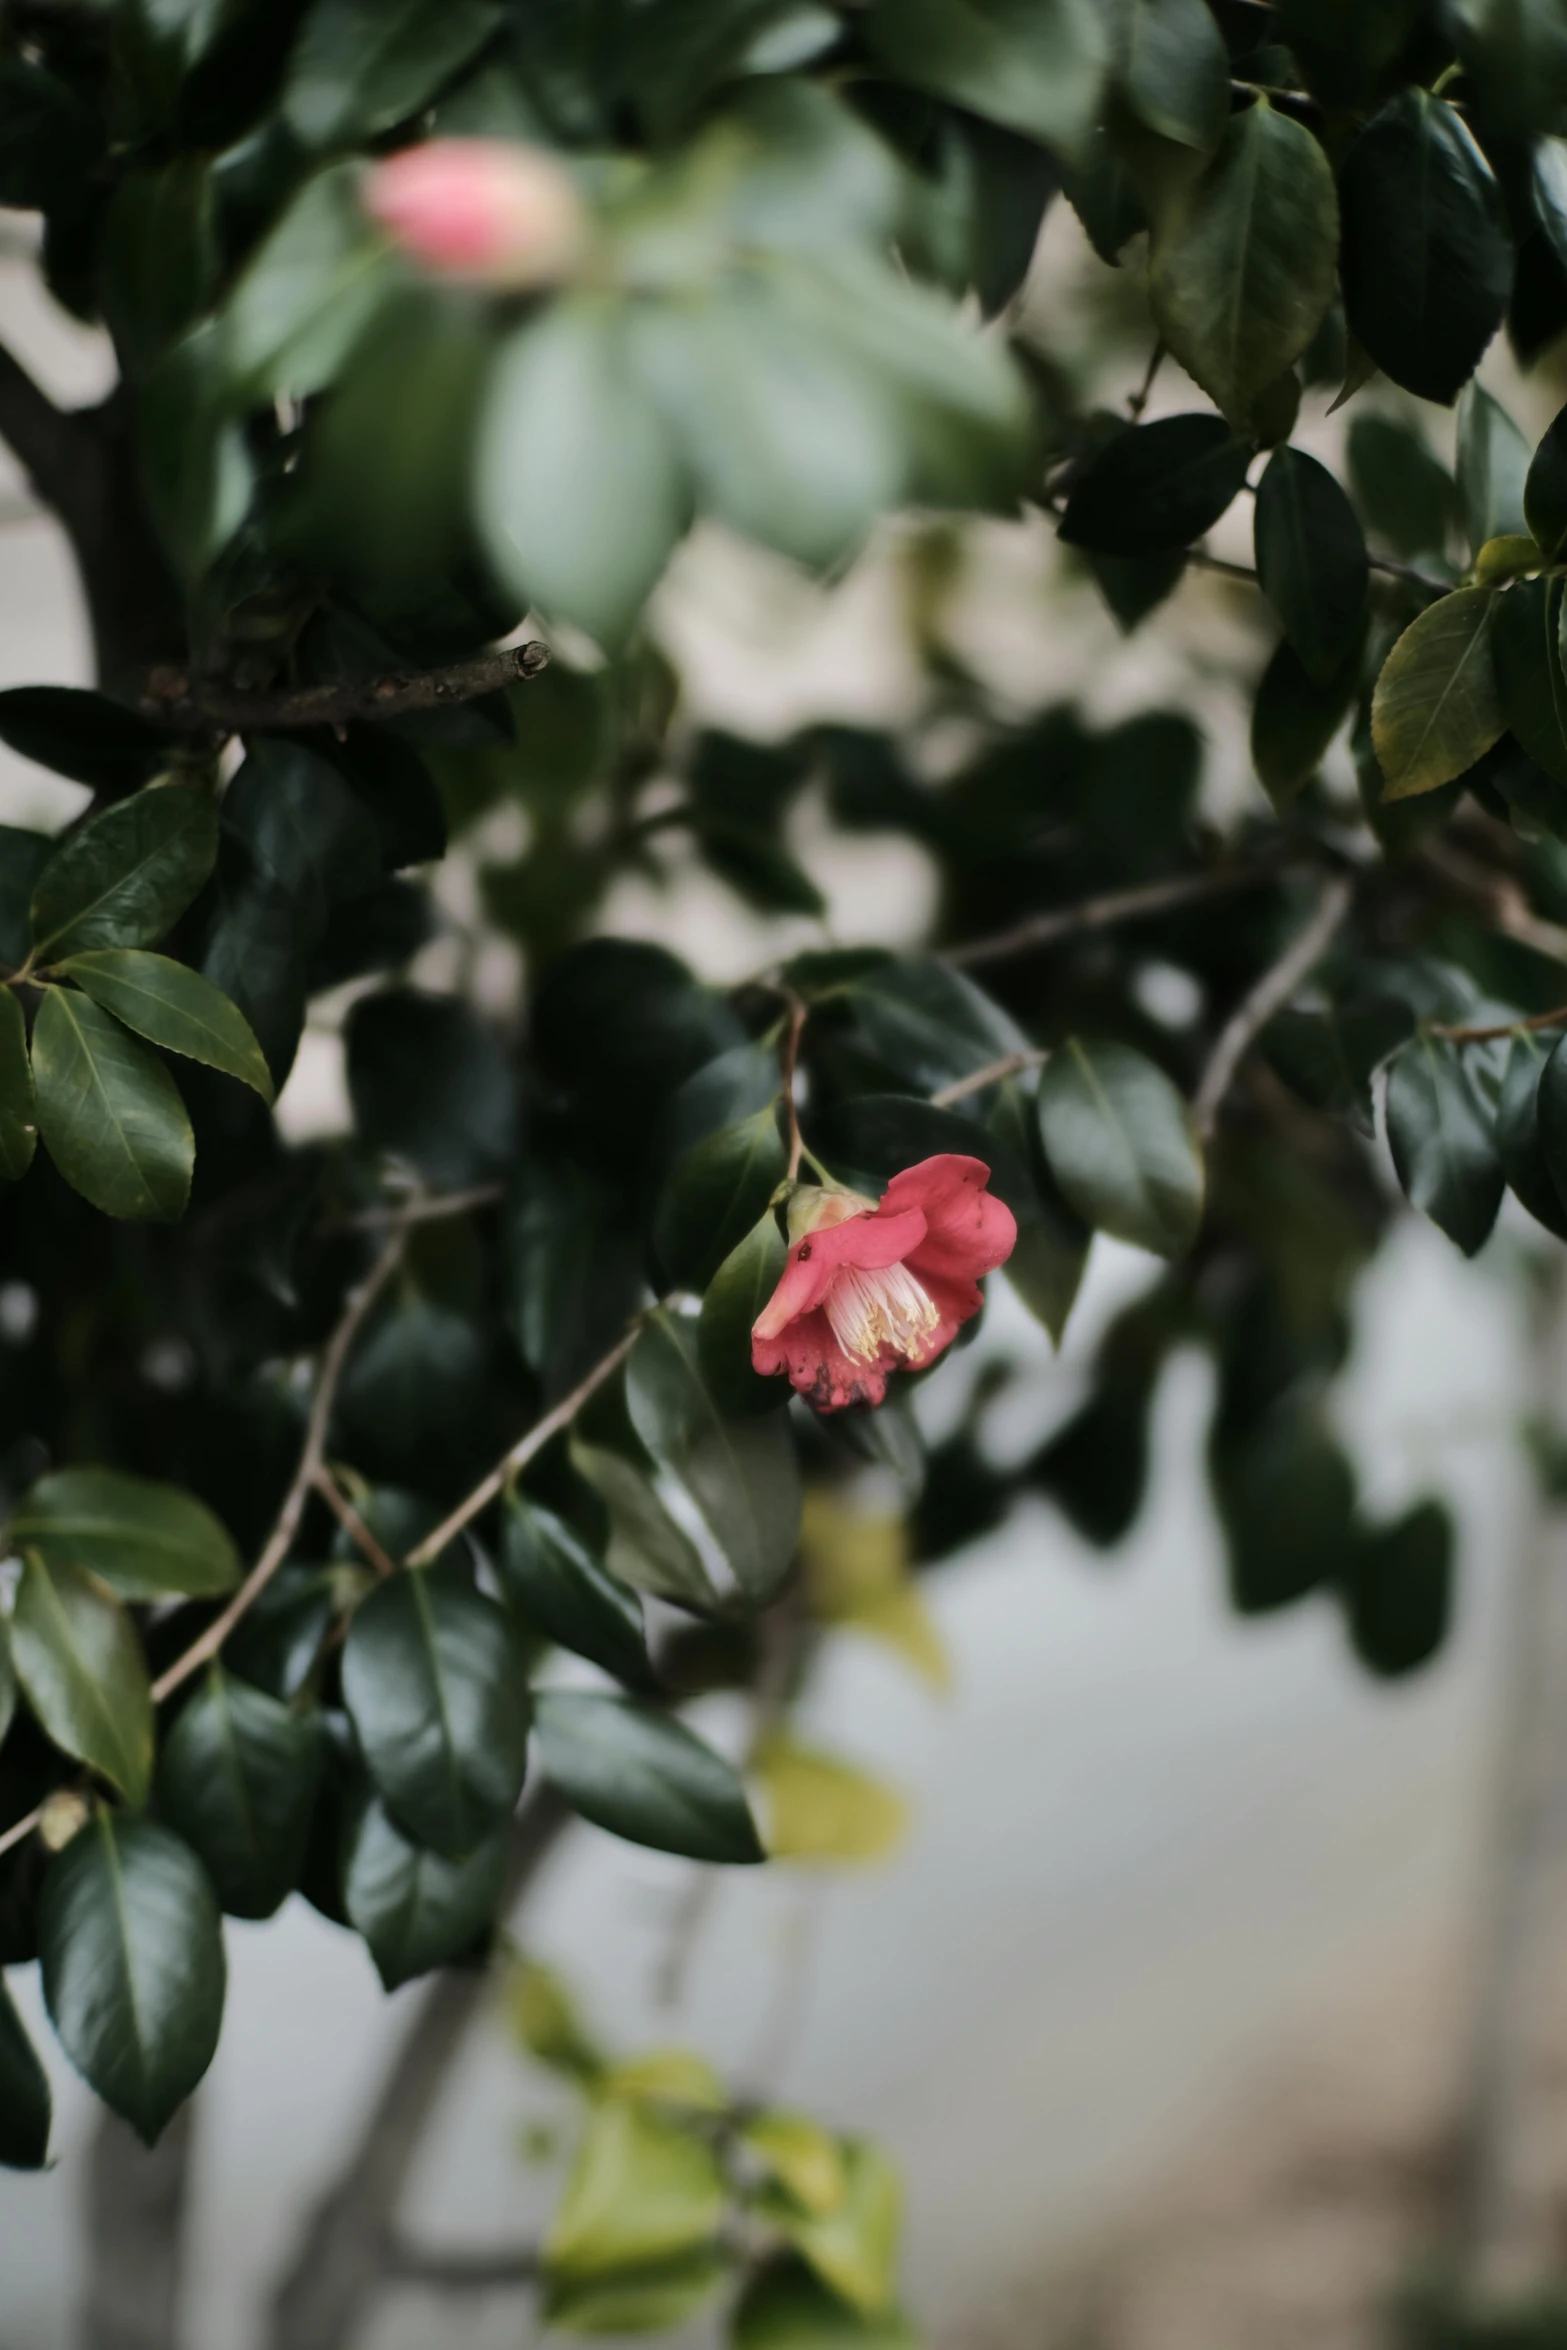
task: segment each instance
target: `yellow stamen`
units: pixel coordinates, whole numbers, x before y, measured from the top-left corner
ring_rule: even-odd
[[[847,1267],[835,1274],[823,1305],[836,1341],[851,1361],[874,1362],[887,1345],[906,1358],[914,1353],[939,1325],[940,1312],[914,1276],[901,1263],[878,1269]]]

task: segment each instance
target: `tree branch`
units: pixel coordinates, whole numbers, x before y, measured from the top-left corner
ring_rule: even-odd
[[[1567,1025],[1567,1005],[1534,1015],[1518,1017],[1503,1023],[1476,1026],[1431,1024],[1428,1033],[1446,1040],[1462,1044],[1496,1041],[1508,1038],[1522,1031],[1538,1031],[1553,1027]]]
[[[397,1572],[396,1566],[371,1529],[340,1486],[331,1470],[323,1463],[314,1477],[314,1489],[326,1504],[363,1557],[380,1577],[389,1578]]]
[[[439,2251],[394,2235],[384,2250],[384,2273],[388,2281],[425,2286],[444,2293],[479,2293],[538,2283],[543,2266],[538,2249],[524,2248],[487,2251]]]
[[[1050,1048],[1026,1048],[1006,1055],[941,1088],[929,1097],[932,1106],[949,1107],[991,1085],[1044,1064],[1050,1058]]]
[[[541,642],[533,641],[432,670],[399,672],[377,677],[275,692],[245,692],[194,681],[183,670],[157,669],[148,680],[140,705],[146,718],[173,732],[197,735],[344,725],[457,705],[536,676],[549,664],[549,651]]]
[[[1567,928],[1534,915],[1516,882],[1506,875],[1495,873],[1446,840],[1430,840],[1416,852],[1420,860],[1485,911],[1504,934],[1548,959],[1567,964]]]
[[[1002,931],[945,951],[944,959],[954,967],[969,968],[1056,943],[1066,938],[1163,912],[1214,896],[1261,885],[1293,867],[1315,861],[1315,851],[1294,844],[1249,860],[1114,892],[1029,917]]]
[[[1340,873],[1326,883],[1313,916],[1276,963],[1264,973],[1226,1024],[1204,1071],[1193,1101],[1193,1118],[1199,1135],[1206,1141],[1213,1131],[1219,1110],[1243,1058],[1262,1029],[1283,1006],[1326,951],[1351,908],[1355,887],[1352,877]]]
[[[16,456],[38,497],[64,518],[81,503],[83,443],[91,428],[81,417],[57,408],[7,348],[0,344],[0,435]]]

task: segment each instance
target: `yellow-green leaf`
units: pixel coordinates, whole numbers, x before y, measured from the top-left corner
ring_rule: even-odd
[[[554,1970],[526,1957],[517,1964],[507,1989],[511,2024],[521,2044],[542,2063],[576,2078],[592,2082],[603,2072],[605,2060],[584,2027],[569,1992]]]
[[[780,2185],[808,2212],[824,2216],[840,2208],[848,2192],[848,2174],[839,2143],[810,2117],[772,2109],[755,2115],[740,2128],[739,2137]]]
[[[727,2102],[723,2084],[711,2065],[696,2052],[676,2047],[653,2050],[615,2067],[602,2079],[602,2092],[606,2097],[683,2107],[700,2112],[722,2112]]]
[[[754,1767],[765,1796],[768,1848],[773,1857],[854,1863],[878,1859],[897,1846],[905,1830],[908,1810],[901,1796],[853,1766],[780,1737],[767,1742]]]
[[[725,2182],[713,2151],[704,2139],[633,2101],[618,2099],[596,2104],[545,2245],[545,2263],[553,2275],[576,2277],[659,2262],[708,2244],[716,2235],[726,2202]]]
[[[1431,791],[1463,774],[1506,730],[1499,701],[1490,638],[1495,599],[1491,590],[1469,587],[1442,598],[1427,608],[1395,643],[1376,683],[1372,713],[1373,744],[1385,780],[1384,799],[1394,800]]]
[[[764,2188],[756,2200],[757,2211],[791,2243],[823,2281],[857,2309],[868,2313],[886,2308],[892,2298],[902,2216],[901,2184],[897,2171],[881,2149],[866,2141],[843,2141],[846,2188],[842,2201],[829,2213],[806,2212],[782,2189]]]

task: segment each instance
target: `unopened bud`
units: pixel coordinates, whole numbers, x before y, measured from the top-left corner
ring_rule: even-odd
[[[572,274],[588,247],[588,212],[569,173],[549,151],[517,143],[478,139],[448,139],[407,148],[372,167],[363,197],[368,210],[398,245],[432,271],[503,289],[523,290],[559,282]]]
[[[88,1822],[91,1808],[87,1799],[76,1790],[60,1789],[50,1794],[43,1805],[38,1830],[40,1839],[51,1855],[60,1853]]]

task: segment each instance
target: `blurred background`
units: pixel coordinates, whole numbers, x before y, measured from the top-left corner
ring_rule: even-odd
[[[907,2177],[909,2307],[933,2343],[1125,2350],[1336,2350],[1381,2339],[1386,2307],[1420,2260],[1474,2072],[1476,2017],[1495,1988],[1498,1776],[1519,1679],[1512,1603],[1542,1540],[1517,1429],[1540,1368],[1517,1264],[1526,1240],[1505,1220],[1489,1251],[1468,1265],[1434,1231],[1407,1218],[1360,1292],[1354,1369],[1339,1399],[1338,1427],[1379,1509],[1434,1489],[1452,1502],[1462,1534],[1458,1632],[1431,1670],[1390,1689],[1357,1670],[1326,1598],[1250,1624],[1230,1614],[1200,1457],[1210,1370],[1181,1356],[1160,1389],[1150,1504],[1118,1553],[1093,1552],[1040,1500],[926,1586],[951,1673],[941,1692],[870,1644],[841,1639],[810,1700],[809,1726],[907,1800],[901,1845],[876,1864],[727,1876],[698,1915],[686,1866],[579,1828],[553,1857],[518,1929],[529,1953],[558,1966],[612,2045],[694,2045],[743,2082],[885,2142]],[[655,607],[655,630],[684,673],[691,717],[765,739],[812,719],[895,725],[916,707],[937,639],[1018,713],[1069,698],[1099,725],[1153,702],[1186,705],[1203,729],[1209,802],[1226,811],[1251,791],[1244,716],[1263,645],[1256,610],[1219,579],[1191,576],[1153,625],[1126,639],[1038,517],[1013,525],[899,526],[828,587],[709,529],[684,547]],[[294,1898],[271,1926],[231,1924],[228,2028],[197,2108],[197,2198],[185,2330],[205,2350],[248,2346],[310,2208],[361,2129],[384,2065],[422,1992],[383,1996],[363,1947]],[[488,2245],[535,2235],[556,2175],[536,2161],[559,2098],[519,2054],[499,2007],[467,2044],[419,2161],[409,2220],[422,2242]],[[54,2171],[0,2178],[0,2350],[66,2350],[81,2289],[88,2095],[60,2069]],[[991,1441],[1023,1450],[1074,1408],[1097,1334],[1155,1268],[1101,1237],[1060,1356],[999,1284],[981,1340],[920,1395],[932,1434],[954,1421],[989,1359],[1031,1366]],[[11,475],[0,481],[0,683],[89,681],[88,643],[65,550]],[[662,879],[619,883],[601,927],[665,940],[716,982],[823,935],[814,919],[755,917],[671,842]],[[835,833],[807,799],[790,843],[830,898],[827,933],[903,945],[923,936],[935,894],[920,850],[904,836]],[[1124,396],[1141,367],[1070,211],[1054,205],[1029,291],[1058,360]],[[111,380],[107,349],[49,309],[20,247],[0,264],[0,332],[57,398],[93,399]],[[371,2335],[376,2350],[500,2350],[529,2323],[520,2295],[389,2294]],[[474,937],[477,859],[501,854],[520,814],[502,805],[442,876],[453,929],[424,950],[418,974],[437,984],[477,953],[482,994],[504,1009],[518,982],[507,941]],[[1531,2012],[1531,2178],[1548,2214],[1567,2183],[1567,2034]],[[335,1001],[317,1007],[280,1114],[298,1138],[347,1126]],[[0,751],[0,822],[57,826],[87,795]],[[1562,397],[1547,363],[1525,387],[1496,354],[1482,376],[1533,439]],[[1549,1818],[1531,1856],[1530,1896],[1546,1914],[1554,1879]],[[1150,414],[1196,404],[1173,365],[1161,375]],[[1230,515],[1214,544],[1247,560],[1245,516]],[[1322,420],[1296,437],[1327,455],[1338,426]],[[715,1700],[708,1727],[733,1743],[735,1726]]]

